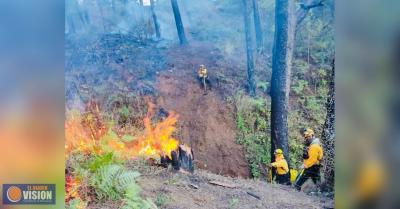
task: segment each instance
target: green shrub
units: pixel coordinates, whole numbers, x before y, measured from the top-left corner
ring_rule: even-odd
[[[131,113],[130,109],[125,105],[123,106],[122,107],[118,109],[119,117],[120,115],[120,120],[125,121],[127,121]]]
[[[249,163],[251,173],[254,178],[266,177],[262,172],[271,161],[270,155],[271,151],[270,120],[270,103],[265,98],[254,98],[247,96],[242,92],[239,92],[233,100],[236,108],[236,124],[238,131],[237,138],[237,142],[243,146],[245,150],[245,156]],[[305,127],[315,127],[310,122],[311,120],[304,115],[301,109],[297,110],[293,110],[289,111],[288,119],[289,145],[291,167],[296,168],[302,163],[303,139],[300,133],[300,130]],[[318,111],[325,111],[323,109]]]
[[[257,88],[260,88],[263,92],[267,91],[269,84],[269,82],[265,82],[257,81],[256,86],[257,84]]]
[[[124,204],[121,208],[146,209],[152,209],[157,208],[150,199],[143,199],[140,195],[140,188],[136,182],[136,178],[140,176],[139,172],[125,168],[122,161],[115,156],[113,152],[105,152],[107,153],[95,154],[89,154],[74,153],[68,157],[67,163],[76,179],[82,180],[82,188],[93,188],[96,201],[100,203],[110,200],[117,201],[123,200]],[[68,202],[69,208],[76,208],[84,203],[82,203],[75,199]],[[87,178],[87,182],[83,180]]]
[[[87,206],[87,202],[84,201],[78,198],[77,199],[73,199],[68,202],[65,206],[66,209],[79,209],[86,208]]]
[[[111,164],[99,168],[97,172],[92,175],[90,179],[90,183],[95,189],[97,197],[100,202],[106,200],[117,200],[124,199],[124,204],[123,208],[132,208],[145,209],[156,208],[150,200],[141,198],[139,194],[141,190],[136,182],[136,178],[140,176],[138,172],[130,170],[125,169],[122,165],[115,164]]]
[[[98,169],[111,164],[119,162],[114,156],[115,155],[111,152],[107,153],[105,153],[101,155],[92,155],[95,156],[91,158],[87,163],[89,171],[94,172],[96,172]]]
[[[236,125],[239,132],[237,135],[237,143],[241,144],[245,149],[245,155],[247,160],[248,160],[252,176],[256,178],[262,177],[261,172],[262,168],[265,168],[266,164],[270,162],[270,144],[269,129],[269,119],[270,117],[269,108],[266,101],[262,98],[253,98],[246,96],[243,92],[239,92],[233,100],[236,108]]]
[[[304,80],[297,80],[293,86],[292,84],[292,90],[295,94],[296,92],[296,95],[302,95],[303,92],[306,86],[308,85],[308,81]]]
[[[168,196],[165,195],[161,193],[157,193],[156,196],[155,200],[155,204],[159,207],[161,207],[161,208],[166,205],[166,204],[169,200]]]
[[[238,203],[239,203],[239,199],[237,198],[233,198],[229,200],[228,208],[231,209],[231,208],[235,208]]]

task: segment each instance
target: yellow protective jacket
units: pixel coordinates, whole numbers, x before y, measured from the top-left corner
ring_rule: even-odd
[[[206,78],[207,76],[207,69],[205,68],[200,68],[198,71],[198,75],[200,78],[204,78],[202,77]]]
[[[303,160],[305,161],[303,163],[304,168],[308,168],[314,165],[319,165],[323,157],[323,150],[318,138],[315,138],[310,145],[307,150],[308,154],[308,158]]]
[[[286,174],[289,170],[287,162],[284,158],[282,154],[276,156],[275,162],[271,163],[271,166],[276,168],[276,171],[278,175],[282,175]]]

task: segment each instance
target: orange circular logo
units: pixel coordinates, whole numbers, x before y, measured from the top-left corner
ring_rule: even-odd
[[[7,198],[12,202],[16,202],[20,201],[22,196],[22,192],[20,188],[15,186],[12,186],[8,188],[7,193]]]

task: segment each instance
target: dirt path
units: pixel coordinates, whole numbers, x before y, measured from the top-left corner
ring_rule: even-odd
[[[242,146],[235,144],[235,122],[232,108],[222,98],[218,93],[218,87],[214,86],[205,96],[196,78],[197,68],[200,64],[204,64],[208,67],[211,74],[213,73],[211,69],[217,69],[216,60],[218,56],[213,56],[213,51],[210,52],[206,47],[200,47],[196,46],[195,49],[190,47],[184,49],[180,48],[173,49],[168,52],[166,57],[168,69],[158,75],[156,82],[156,89],[159,95],[157,99],[157,105],[170,111],[174,111],[180,115],[179,122],[180,127],[179,140],[187,144],[193,148],[195,157],[196,166],[218,174],[247,177],[249,176],[249,170]]]
[[[323,197],[309,196],[302,192],[297,192],[291,187],[275,184],[269,184],[262,181],[237,178],[224,177],[201,170],[196,170],[194,175],[189,175],[178,173],[174,173],[165,169],[155,168],[156,170],[152,173],[148,173],[142,172],[143,176],[138,179],[139,184],[143,190],[142,194],[154,200],[161,199],[165,201],[159,201],[159,208],[170,209],[250,209],[260,208],[283,209],[289,209],[293,208],[306,209],[333,208],[333,200]],[[210,184],[209,181],[216,181],[230,184],[235,186],[235,188],[229,188]],[[259,199],[248,194],[248,192],[259,197]]]

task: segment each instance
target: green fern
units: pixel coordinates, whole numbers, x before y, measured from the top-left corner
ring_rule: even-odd
[[[122,165],[116,164],[112,164],[110,165],[106,165],[98,169],[93,175],[91,179],[91,184],[95,189],[98,200],[103,201],[110,199],[113,200],[124,200],[124,206],[121,208],[138,209],[151,209],[158,208],[148,199],[141,199],[140,194],[141,189],[136,182],[136,178],[140,176],[138,172],[125,169]]]
[[[118,160],[115,158],[113,153],[111,152],[106,153],[101,155],[94,155],[87,163],[89,170],[94,173],[97,172],[98,169],[104,167],[104,166],[117,163]]]
[[[152,199],[145,199],[141,198],[139,194],[141,190],[139,186],[135,183],[133,184],[131,184],[127,185],[125,193],[124,202],[124,206],[123,204],[122,209],[157,209],[157,206],[150,200]]]
[[[96,192],[97,196],[100,200],[105,199],[111,199],[115,200],[119,198],[121,198],[121,194],[117,192],[114,186],[114,182],[116,177],[117,177],[119,172],[121,172],[123,166],[119,165],[108,165],[103,167],[99,168],[98,173],[97,171],[91,179],[92,181],[92,185],[96,188]]]
[[[119,174],[116,184],[116,189],[121,192],[124,191],[126,191],[130,185],[135,184],[136,186],[135,180],[136,178],[140,176],[140,175],[138,172],[134,171],[124,171]]]

